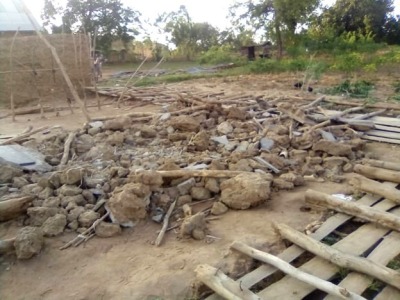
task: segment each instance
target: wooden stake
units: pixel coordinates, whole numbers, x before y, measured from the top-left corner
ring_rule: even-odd
[[[344,288],[338,286],[328,281],[323,280],[318,277],[302,271],[294,267],[285,261],[271,254],[260,251],[245,244],[240,242],[234,242],[231,246],[231,248],[239,251],[245,254],[258,260],[271,265],[289,275],[312,286],[329,294],[336,296],[341,299],[366,300],[365,298],[354,293]]]
[[[175,200],[170,206],[164,218],[162,228],[155,242],[155,244],[157,247],[161,244],[168,227],[169,221],[169,219],[175,207],[177,200]]]
[[[347,202],[326,194],[312,190],[307,190],[305,196],[306,203],[316,205],[323,206],[336,211],[361,218],[366,220],[397,231],[400,231],[400,217],[393,214],[387,212],[383,212],[375,208],[359,204],[352,202]]]
[[[274,223],[274,226],[282,237],[288,240],[306,250],[329,261],[334,264],[347,269],[347,268],[373,277],[378,279],[399,289],[400,289],[400,274],[399,272],[374,262],[366,258],[356,256],[345,253],[320,242],[284,224]]]
[[[65,165],[67,164],[69,156],[70,148],[73,141],[76,135],[76,132],[74,131],[72,132],[70,132],[65,142],[63,155],[60,163],[58,167],[60,169]]]
[[[204,283],[213,290],[219,295],[225,299],[234,300],[260,300],[261,298],[253,293],[249,289],[242,287],[240,283],[236,282],[227,276],[221,271],[208,265],[204,264],[198,266],[195,270],[196,275],[197,279]]]
[[[52,55],[54,58],[60,70],[69,89],[75,101],[79,104],[81,108],[83,113],[89,123],[91,119],[88,113],[84,104],[80,98],[73,85],[65,68],[58,55],[56,50],[48,41],[40,31],[37,27],[32,14],[23,1],[21,3],[23,6],[24,10],[30,21],[38,36],[43,42],[51,51]]]
[[[365,192],[381,196],[387,199],[400,204],[400,190],[396,189],[397,188],[387,186],[377,181],[372,180],[365,177],[357,174],[353,174],[349,183],[357,189]]]
[[[15,122],[15,111],[14,96],[13,85],[14,87],[13,76],[14,69],[13,58],[13,51],[16,38],[19,32],[19,28],[18,28],[13,37],[10,49],[10,63],[9,61],[10,69],[10,86],[11,90],[10,97],[10,103],[12,114],[12,121]]]
[[[400,172],[393,171],[384,169],[357,164],[353,167],[355,172],[363,175],[369,178],[393,182],[398,183],[400,183]]]

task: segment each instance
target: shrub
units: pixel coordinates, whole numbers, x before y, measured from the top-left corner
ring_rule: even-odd
[[[200,58],[198,60],[200,64],[212,64],[231,63],[242,64],[245,62],[245,58],[241,57],[235,53],[233,49],[231,47],[227,46],[213,46],[207,51],[201,54]]]
[[[345,80],[340,84],[336,86],[326,90],[327,93],[335,95],[336,94],[346,94],[351,97],[356,98],[367,98],[369,95],[370,91],[374,88],[373,84],[367,81],[363,80],[357,81],[353,83],[349,80]]]

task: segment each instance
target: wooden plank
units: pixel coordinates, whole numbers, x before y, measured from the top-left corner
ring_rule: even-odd
[[[397,256],[400,252],[400,233],[396,232],[392,232],[387,236],[384,239],[368,256],[367,258],[375,262],[385,266],[389,263],[389,261]],[[362,294],[368,287],[372,283],[373,279],[371,277],[355,272],[351,272],[340,282],[339,286],[346,288],[346,289],[358,294]],[[327,296],[324,300],[335,300],[335,297]]]
[[[396,132],[400,133],[400,128],[398,127],[394,127],[390,126],[380,125],[376,124],[375,127],[375,129],[385,131]]]
[[[396,118],[387,117],[381,116],[374,116],[374,117],[367,119],[373,121],[375,124],[389,126],[396,127],[400,127],[400,119]],[[339,114],[337,113],[341,113],[341,111],[328,110],[324,110],[324,112],[327,116],[331,116],[329,117]],[[350,118],[359,116],[362,114],[352,114],[347,116]],[[323,116],[322,114],[321,114],[316,114],[314,115]]]
[[[355,255],[360,255],[376,243],[382,237],[390,231],[382,227],[378,227],[374,224],[367,224],[362,226],[354,232],[349,235],[332,246],[334,248]],[[258,295],[265,299],[289,299],[293,300],[297,299],[301,299],[313,291],[314,287],[299,281],[293,278],[287,276],[279,281],[271,285],[259,293]],[[323,279],[329,279],[338,272],[338,268],[334,265],[319,257],[315,257],[298,268],[302,270]],[[394,213],[400,216],[400,209],[396,209]],[[385,201],[378,203],[383,205],[390,201]]]
[[[345,214],[337,213],[324,222],[319,229],[310,235],[310,236],[319,241],[332,232],[337,228],[352,218],[353,217]],[[269,265],[264,264],[237,280],[241,282],[243,287],[249,288],[276,272],[276,268]],[[288,262],[291,262],[305,252],[303,249],[295,245],[292,245],[277,256],[282,259]],[[356,202],[358,203],[371,206],[375,204],[382,197],[375,195],[367,194]],[[383,201],[374,206],[375,207],[383,210],[387,210],[393,207],[390,201]],[[208,297],[207,300],[217,300],[222,299],[215,294]],[[384,185],[396,188],[397,184],[390,182],[383,182]]]
[[[400,144],[400,140],[393,139],[381,137],[372,136],[366,135],[365,134],[360,137],[363,139],[374,141],[389,143],[394,144]]]
[[[387,286],[373,299],[376,300],[399,300],[400,298],[400,291],[392,287],[388,286]]]
[[[345,214],[337,213],[325,221],[318,230],[311,234],[310,236],[317,240],[321,240],[330,233],[353,217]],[[243,287],[249,288],[276,272],[276,268],[269,265],[264,264],[236,281],[240,281]],[[305,252],[303,249],[295,245],[294,244],[276,256],[288,262],[291,262]],[[367,194],[357,201],[357,203],[372,206],[381,198],[380,196]],[[382,210],[387,210],[393,207],[388,201],[382,201],[380,205],[373,206]],[[214,294],[209,296],[206,300],[219,300],[221,299],[218,295]],[[382,183],[389,187],[396,187],[397,183],[387,182]]]
[[[392,132],[377,130],[368,130],[370,131],[366,131],[365,134],[371,136],[375,136],[394,139],[400,140],[400,133]]]

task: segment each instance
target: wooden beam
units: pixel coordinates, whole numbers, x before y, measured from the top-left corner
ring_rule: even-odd
[[[305,196],[306,203],[310,204],[315,205],[323,206],[336,211],[355,216],[380,225],[393,230],[400,231],[400,217],[388,212],[383,212],[377,209],[363,205],[358,204],[353,202],[347,202],[339,199],[330,195],[312,190],[307,190]]]
[[[396,171],[400,171],[400,163],[385,161],[370,159],[364,159],[362,164],[366,164],[371,166],[374,167],[392,170]]]
[[[388,181],[398,183],[400,183],[400,172],[396,172],[396,171],[373,167],[358,164],[354,166],[354,172],[361,174],[369,178],[374,179]]]
[[[317,241],[310,237],[284,224],[279,223],[274,223],[274,226],[282,237],[288,240],[306,250],[329,261],[334,264],[344,268],[353,270],[371,276],[399,289],[400,289],[400,273],[395,270],[386,267],[365,258],[348,254]]]

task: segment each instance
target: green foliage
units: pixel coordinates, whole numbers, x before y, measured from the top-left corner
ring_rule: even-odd
[[[389,268],[396,270],[400,269],[400,256],[399,256],[395,258],[390,261],[387,266]]]
[[[239,57],[233,50],[230,46],[213,46],[207,51],[202,53],[199,59],[199,63],[202,64],[210,64],[231,63],[235,63],[240,65],[244,64],[245,60],[243,57]]]
[[[331,68],[332,70],[336,70],[344,72],[348,74],[355,71],[359,70],[363,65],[363,58],[362,54],[356,52],[352,52],[350,53],[342,54],[335,58],[335,62]]]
[[[367,81],[363,80],[357,81],[353,83],[349,80],[345,80],[340,84],[331,88],[325,91],[329,94],[334,94],[332,95],[341,94],[339,95],[345,94],[351,97],[356,98],[368,98],[370,91],[374,88],[373,84]]]

